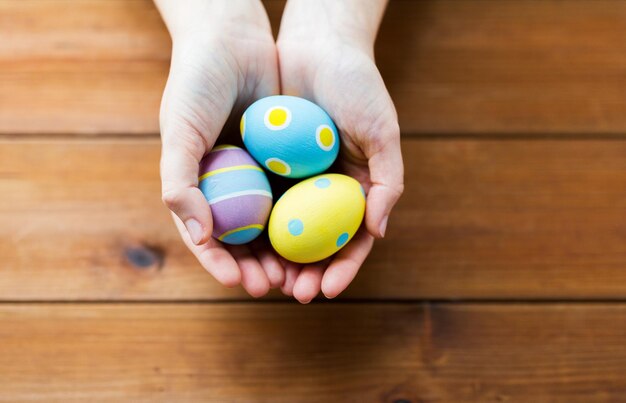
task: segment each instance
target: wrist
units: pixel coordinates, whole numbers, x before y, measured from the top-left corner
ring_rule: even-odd
[[[372,54],[377,31],[386,5],[386,0],[318,0],[314,1],[300,0],[289,0],[284,11],[277,43],[279,47],[289,48],[289,44],[296,44],[302,46],[348,46]]]
[[[173,42],[178,43],[186,43],[194,41],[203,41],[229,37],[244,40],[248,39],[261,40],[267,37],[272,38],[271,29],[267,15],[260,0],[230,0],[226,2],[219,0],[183,0],[174,2],[170,0],[154,0],[165,22]]]

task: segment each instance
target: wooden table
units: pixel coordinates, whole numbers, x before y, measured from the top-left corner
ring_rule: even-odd
[[[185,248],[160,201],[158,105],[168,69],[170,42],[157,12],[149,0],[0,0],[0,401],[267,402],[614,402],[626,399],[626,1],[524,1],[520,0],[392,1],[379,36],[376,57],[400,113],[406,169],[406,192],[391,220],[387,238],[379,243],[350,289],[337,301],[300,306],[275,294],[253,302],[240,289],[224,290],[201,268]],[[279,23],[282,1],[266,1],[274,26]]]

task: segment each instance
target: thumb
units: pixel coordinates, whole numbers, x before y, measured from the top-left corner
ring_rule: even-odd
[[[205,148],[201,138],[197,135],[197,145],[195,141],[186,143],[179,137],[168,136],[170,139],[163,138],[161,161],[162,199],[164,203],[183,223],[188,232],[193,243],[197,245],[206,243],[210,238],[212,231],[212,218],[210,208],[204,196],[198,187],[198,177],[199,163],[204,154]]]
[[[376,140],[379,145],[372,154],[367,155],[371,181],[372,185],[369,190],[367,199],[365,223],[369,233],[377,238],[384,237],[389,214],[404,190],[403,177],[404,171],[400,143],[400,137],[398,124],[389,124],[387,129],[380,131],[380,138]]]

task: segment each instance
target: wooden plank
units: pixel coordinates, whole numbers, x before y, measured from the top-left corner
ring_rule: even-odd
[[[0,68],[0,132],[31,133],[145,133],[158,131],[158,108],[169,65],[169,38],[158,13],[150,1],[127,1],[123,0],[103,1],[39,1],[35,0],[17,1],[2,0],[0,4]]]
[[[570,133],[585,134],[604,133],[623,134],[626,130],[626,101],[623,95],[626,89],[626,1],[595,1],[577,0],[557,1],[509,0],[500,1],[484,0],[450,1],[392,1],[380,33],[377,51],[380,68],[397,106],[404,132],[437,133],[445,134]]]
[[[568,141],[412,139],[403,141],[406,164],[406,191],[392,217],[386,240],[379,241],[358,277],[345,296],[356,298],[538,298],[542,299],[623,298],[626,292],[626,233],[622,227],[626,219],[626,142],[613,140],[584,140]],[[160,199],[158,168],[159,145],[157,140],[45,140],[0,141],[0,299],[8,300],[192,300],[243,297],[241,290],[224,290],[205,273],[182,244]]]
[[[301,307],[290,304],[151,304],[114,305],[102,304],[4,304],[0,305],[0,401],[121,401],[207,401],[318,402],[329,401],[380,402],[498,402],[618,402],[626,392],[626,350],[623,342],[626,335],[626,307],[622,305],[449,305],[339,304]]]
[[[625,100],[626,86],[626,1],[519,1],[515,0],[423,1],[397,1],[391,1],[376,50],[379,65],[397,105],[404,133],[502,134],[511,133],[600,133],[623,134],[626,130]],[[150,0],[26,0],[22,1],[0,0],[0,37],[7,39],[0,41],[0,134],[33,133],[99,133],[152,134],[158,131],[158,106],[168,67],[170,43],[160,18]],[[265,1],[274,27],[278,26],[283,1]]]

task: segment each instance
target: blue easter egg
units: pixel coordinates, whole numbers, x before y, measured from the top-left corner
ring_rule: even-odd
[[[323,172],[330,167],[337,157],[339,150],[339,137],[337,129],[328,114],[320,107],[306,99],[290,96],[279,95],[263,98],[250,105],[243,115],[240,124],[240,128],[243,141],[250,154],[262,165],[270,171],[279,175],[291,178],[302,178],[312,176]]]

